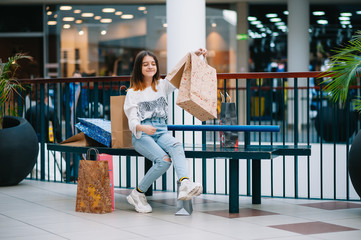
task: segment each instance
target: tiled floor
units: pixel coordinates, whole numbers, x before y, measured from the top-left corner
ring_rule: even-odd
[[[105,214],[91,214],[75,212],[76,185],[25,180],[15,187],[0,187],[0,239],[34,239],[38,240],[65,239],[152,239],[163,240],[179,239],[183,240],[200,239],[261,239],[284,240],[310,240],[314,239],[355,240],[361,240],[361,202],[320,201],[271,198],[262,198],[262,205],[252,205],[250,197],[240,197],[240,214],[228,214],[228,196],[216,195],[203,195],[193,200],[193,212],[191,216],[175,216],[176,208],[175,193],[169,192],[156,192],[149,199],[153,209],[153,213],[147,214],[136,213],[126,200],[127,189],[116,189],[115,199],[116,209],[113,213]]]

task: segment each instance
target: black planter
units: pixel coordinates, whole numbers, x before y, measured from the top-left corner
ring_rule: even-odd
[[[322,109],[322,115],[319,111],[315,120],[315,127],[318,134],[320,136],[327,142],[346,142],[348,139],[348,137],[351,137],[355,131],[357,126],[357,116],[355,112],[347,112],[343,109],[336,109],[331,106],[327,106]],[[347,132],[347,119],[348,121],[348,135]]]
[[[39,148],[37,136],[33,128],[25,118],[5,116],[3,124],[3,129],[0,130],[0,186],[5,186],[16,185],[26,177],[32,170],[37,160]]]
[[[352,145],[349,152],[349,173],[351,180],[352,183],[357,193],[360,197],[361,199],[361,173],[360,175],[361,169],[361,131],[359,131],[352,143]]]

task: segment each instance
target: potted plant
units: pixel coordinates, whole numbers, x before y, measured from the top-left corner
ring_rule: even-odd
[[[344,104],[349,96],[349,89],[351,84],[356,82],[357,78],[361,77],[361,32],[359,29],[349,42],[335,50],[335,55],[330,60],[330,68],[322,74],[322,77],[327,77],[325,90],[329,95],[333,102]],[[360,130],[353,140],[349,153],[349,172],[352,183],[358,195],[361,197],[361,174],[359,174],[361,170],[361,132]],[[356,96],[352,101],[355,109],[359,112],[361,111],[361,100],[360,96]]]
[[[24,88],[16,78],[16,73],[19,68],[18,60],[26,58],[31,60],[31,57],[23,54],[17,54],[14,56],[9,58],[7,62],[3,63],[0,63],[0,141],[0,186],[16,185],[26,177],[31,172],[36,162],[39,149],[37,136],[32,126],[23,118],[17,116],[16,105],[10,104],[14,96],[17,95],[21,96],[20,92]]]

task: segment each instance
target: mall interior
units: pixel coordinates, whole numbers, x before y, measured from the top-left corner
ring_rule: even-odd
[[[129,76],[132,72],[135,56],[144,49],[154,52],[158,57],[161,75],[165,75],[184,52],[194,50],[196,45],[208,49],[207,61],[219,74],[240,73],[248,74],[268,73],[307,72],[309,84],[302,85],[299,98],[306,107],[300,107],[300,128],[285,120],[294,116],[288,109],[292,109],[298,104],[276,105],[275,102],[285,102],[292,98],[292,85],[286,90],[280,81],[269,81],[274,89],[270,102],[262,103],[276,109],[270,119],[261,119],[261,93],[257,101],[258,110],[252,111],[251,124],[280,124],[283,136],[254,134],[250,137],[257,144],[272,142],[279,144],[289,142],[311,146],[311,156],[281,157],[262,162],[262,204],[252,204],[250,189],[251,164],[249,160],[240,161],[239,212],[229,213],[229,159],[189,159],[192,166],[193,179],[201,182],[206,174],[205,193],[191,200],[192,214],[176,214],[179,209],[173,169],[168,170],[168,178],[158,179],[153,186],[153,195],[146,198],[154,210],[150,214],[139,214],[125,199],[144,174],[144,159],[126,156],[114,156],[114,211],[106,214],[96,214],[76,212],[77,187],[75,170],[68,169],[68,153],[47,150],[48,139],[39,141],[40,150],[36,165],[26,179],[13,186],[0,186],[0,239],[48,240],[65,239],[185,239],[216,239],[318,240],[361,240],[361,203],[348,174],[348,150],[361,124],[358,117],[352,133],[338,142],[335,136],[328,142],[316,133],[316,117],[311,114],[326,108],[311,109],[313,96],[308,90],[318,85],[311,72],[326,70],[334,49],[348,42],[361,27],[361,0],[177,0],[193,6],[201,2],[204,15],[195,16],[193,8],[189,17],[202,23],[201,31],[191,29],[196,44],[190,44],[173,33],[179,31],[188,32],[180,27],[187,17],[187,10],[181,22],[173,16],[178,10],[167,7],[176,0],[0,0],[0,64],[17,53],[24,53],[33,57],[33,61],[23,61],[16,77],[21,79],[38,81],[46,86],[45,95],[52,97],[55,112],[61,120],[61,140],[53,140],[54,145],[70,137],[68,133],[77,115],[73,110],[70,117],[69,96],[75,96],[75,90],[68,87],[80,77],[87,78],[95,85],[102,81],[108,83],[107,77]],[[218,88],[239,87],[231,76],[227,80],[219,79]],[[89,107],[79,102],[80,114],[87,115],[93,107],[89,100]],[[103,101],[103,118],[109,111],[109,102]],[[80,79],[82,91],[90,87],[86,79]],[[253,79],[260,93],[263,79]],[[341,126],[330,125],[334,134],[338,130],[346,132]],[[282,80],[296,83],[297,75]],[[103,94],[96,102],[105,100],[104,90],[98,90]],[[169,30],[175,21],[178,27]],[[295,11],[298,18],[289,15]],[[233,89],[232,100],[237,99]],[[239,99],[245,96],[240,90]],[[74,159],[85,156],[78,154]]]

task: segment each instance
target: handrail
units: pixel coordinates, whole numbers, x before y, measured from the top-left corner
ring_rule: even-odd
[[[311,72],[259,72],[237,73],[217,73],[217,79],[249,79],[272,78],[317,78],[322,77],[323,72],[317,71]],[[23,79],[19,79],[19,83],[20,82],[24,84],[43,83],[52,83],[75,82],[113,82],[126,81],[130,81],[130,76],[99,76],[97,77],[86,77],[76,78],[72,77],[66,78],[45,78]],[[161,75],[162,79],[167,75]]]

